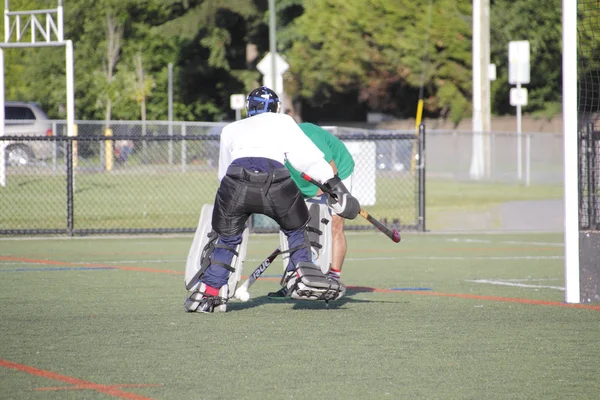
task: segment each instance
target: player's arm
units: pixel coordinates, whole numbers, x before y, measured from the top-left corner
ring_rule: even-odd
[[[303,172],[322,183],[326,182],[334,177],[334,170],[324,158],[324,153],[307,137],[292,119],[292,125],[285,126],[286,136],[285,140],[287,149],[285,153],[285,157],[296,170]]]
[[[338,170],[334,160],[332,159],[329,163],[331,166],[333,170],[335,175],[337,175]],[[323,194],[323,191],[319,188],[315,196],[319,196]]]

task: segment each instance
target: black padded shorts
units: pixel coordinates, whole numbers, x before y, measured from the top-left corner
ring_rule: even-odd
[[[283,230],[295,230],[304,227],[309,219],[308,210],[300,191],[286,168],[274,168],[268,172],[258,172],[236,165],[230,165],[217,191],[212,219],[212,227],[219,234],[225,236],[234,236],[242,233],[247,220],[253,213],[266,215],[276,221]]]

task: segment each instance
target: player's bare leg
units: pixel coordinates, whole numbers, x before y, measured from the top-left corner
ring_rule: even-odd
[[[334,278],[339,279],[347,250],[347,242],[344,230],[344,218],[337,215],[332,215],[332,260],[329,275]]]

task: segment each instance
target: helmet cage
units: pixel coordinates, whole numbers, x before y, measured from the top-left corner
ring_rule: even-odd
[[[264,86],[263,87],[253,90],[248,96],[246,104],[247,115],[252,116],[266,112],[270,112],[279,113],[281,107],[281,103],[276,93]]]

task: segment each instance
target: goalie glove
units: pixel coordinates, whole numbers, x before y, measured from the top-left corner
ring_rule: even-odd
[[[337,214],[346,219],[354,219],[360,211],[360,204],[356,198],[351,195],[339,177],[336,174],[334,177],[324,183],[324,190],[327,195],[327,202],[329,207]]]

